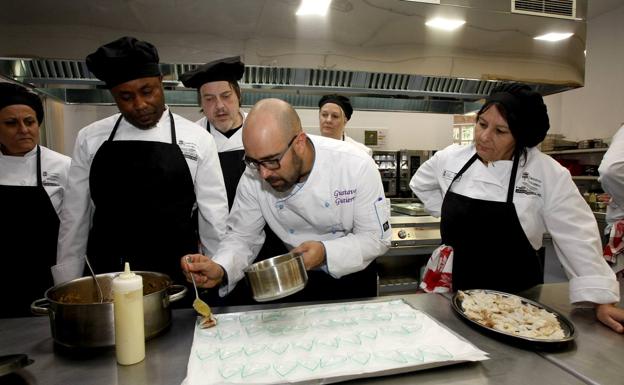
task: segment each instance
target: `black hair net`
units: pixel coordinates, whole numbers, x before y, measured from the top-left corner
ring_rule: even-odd
[[[350,120],[353,112],[353,108],[350,101],[347,97],[341,95],[335,94],[328,94],[330,95],[325,95],[320,99],[318,105],[320,109],[324,104],[329,103],[333,103],[339,105],[342,109],[345,114],[347,120]]]

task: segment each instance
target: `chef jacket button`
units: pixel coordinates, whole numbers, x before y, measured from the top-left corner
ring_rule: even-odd
[[[294,234],[295,230],[294,232],[294,229],[289,229],[289,233],[292,234]]]
[[[324,204],[325,207],[329,207],[330,205],[330,203],[326,201]]]
[[[284,208],[284,205],[283,204],[279,204],[278,206],[278,210],[279,208],[280,210]]]

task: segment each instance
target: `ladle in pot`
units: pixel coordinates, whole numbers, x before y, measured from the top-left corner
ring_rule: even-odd
[[[94,272],[87,256],[88,255],[85,255],[85,259],[86,263],[91,275],[94,280],[97,287],[99,298],[99,302],[103,304],[103,295],[102,290]]]

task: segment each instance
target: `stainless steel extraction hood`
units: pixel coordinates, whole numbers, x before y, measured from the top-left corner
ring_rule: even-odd
[[[431,2],[391,0],[334,0],[326,19],[298,19],[294,12],[299,0],[212,0],[210,6],[199,0],[179,1],[174,9],[169,0],[153,0],[145,9],[136,9],[148,4],[145,0],[113,0],[104,8],[98,0],[75,1],[61,0],[54,3],[63,10],[56,26],[50,26],[49,19],[45,22],[51,33],[61,28],[63,15],[70,16],[79,9],[86,18],[80,20],[87,24],[125,29],[130,25],[139,33],[129,33],[154,43],[161,53],[162,71],[165,76],[166,99],[169,105],[198,105],[195,91],[184,88],[178,80],[180,74],[204,62],[231,55],[241,55],[247,66],[241,83],[244,106],[266,97],[283,98],[298,107],[316,107],[320,95],[331,92],[341,93],[350,96],[356,109],[430,112],[459,114],[476,109],[479,101],[501,82],[520,81],[529,84],[544,96],[582,86],[584,81],[585,19],[588,0],[440,0],[438,5]],[[109,94],[88,70],[82,58],[60,59],[79,55],[64,45],[58,47],[53,58],[41,48],[28,57],[0,48],[0,73],[3,77],[31,85],[40,91],[65,103],[109,104],[113,102]],[[424,24],[425,20],[436,16],[461,18],[467,21],[462,29],[452,32],[430,30]],[[533,37],[548,32],[570,32],[575,35],[566,41],[555,43],[539,42]],[[28,17],[16,19],[13,10],[6,10],[11,19],[0,16],[0,23],[17,20],[44,24],[43,15],[29,13]],[[117,31],[97,43],[104,43],[122,35]],[[45,9],[47,1],[33,0]],[[200,35],[204,38],[204,42],[191,41]],[[69,47],[73,37],[65,34]]]

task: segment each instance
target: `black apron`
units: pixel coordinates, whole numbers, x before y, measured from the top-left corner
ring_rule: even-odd
[[[543,283],[543,263],[538,252],[532,247],[519,221],[513,201],[515,181],[520,155],[516,154],[514,158],[506,202],[499,202],[470,198],[451,191],[452,184],[479,158],[476,153],[463,167],[451,182],[443,201],[440,226],[442,243],[453,247],[454,253],[452,276],[453,290],[476,289],[489,289],[512,293],[516,293],[534,286]]]
[[[0,201],[2,205],[0,232],[2,239],[1,251],[4,276],[0,281],[0,289],[3,299],[0,308],[0,318],[26,316],[31,315],[30,308],[32,301],[43,297],[46,290],[54,285],[50,269],[56,262],[56,255],[59,226],[59,218],[42,183],[40,149],[37,145],[36,162],[37,186],[22,186],[0,185]],[[24,273],[24,279],[9,279],[9,275]]]
[[[102,144],[96,153],[91,166],[89,181],[91,195],[95,208],[88,244],[87,253],[96,273],[123,271],[124,262],[129,262],[133,271],[154,271],[167,274],[177,283],[186,283],[180,267],[180,259],[184,254],[198,253],[197,222],[192,219],[196,200],[193,180],[182,152],[177,144],[174,119],[170,111],[171,143],[132,140],[126,141],[112,141],[122,118],[118,119],[108,140]]]

